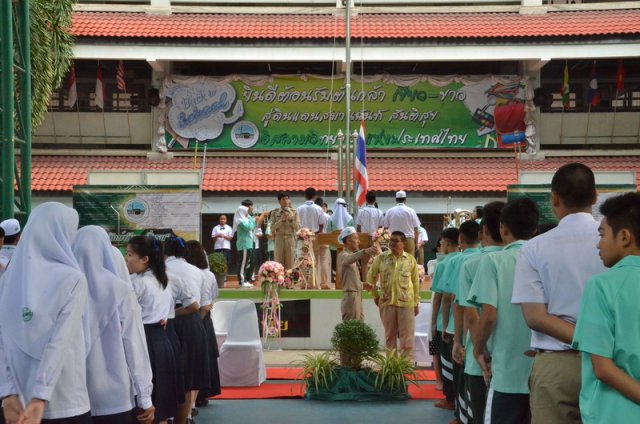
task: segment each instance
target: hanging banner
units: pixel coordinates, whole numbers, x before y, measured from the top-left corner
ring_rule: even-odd
[[[163,87],[161,108],[165,111],[160,131],[165,135],[161,141],[170,149],[193,149],[206,143],[208,149],[232,150],[237,149],[272,150],[326,149],[337,146],[337,130],[345,130],[346,114],[346,93],[343,78],[332,79],[322,76],[262,76],[233,75],[221,78],[172,76],[166,79]],[[416,75],[400,76],[380,75],[351,81],[351,128],[357,128],[361,119],[366,121],[367,149],[398,148],[449,148],[480,149],[511,148],[517,143],[526,148],[532,144],[533,122],[529,117],[534,105],[527,100],[532,98],[526,79],[516,76],[437,76]]]
[[[551,184],[515,184],[507,186],[507,201],[522,197],[527,197],[533,200],[539,206],[539,224],[557,223],[558,221],[553,211],[551,200]],[[624,184],[597,184],[596,188],[598,196],[596,202],[592,208],[592,214],[597,221],[603,217],[599,211],[600,206],[607,198],[629,192],[636,192],[638,188],[634,185]]]
[[[162,241],[173,234],[180,236],[187,240],[200,240],[201,204],[201,193],[198,186],[73,186],[73,208],[78,212],[80,219],[80,226],[96,225],[105,229],[114,245],[121,247],[126,245],[129,239],[136,235],[152,235]]]

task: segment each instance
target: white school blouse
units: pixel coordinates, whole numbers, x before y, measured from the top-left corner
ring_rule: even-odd
[[[183,258],[176,258],[175,256],[171,256],[166,259],[167,271],[180,277],[187,285],[189,291],[192,295],[196,302],[200,302],[205,281],[203,275],[198,268],[190,264]],[[177,301],[175,303],[182,303],[183,308],[189,306],[192,302],[184,303]]]
[[[152,271],[149,269],[140,274],[134,274],[131,276],[133,288],[140,306],[142,319],[143,324],[156,324],[163,320],[168,320],[172,304],[172,291],[169,286],[163,289],[160,283],[154,275]]]

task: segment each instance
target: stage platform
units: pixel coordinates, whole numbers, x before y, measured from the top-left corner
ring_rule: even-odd
[[[341,322],[341,316],[340,307],[342,295],[341,290],[316,290],[282,289],[279,294],[283,305],[282,314],[282,332],[283,336],[280,343],[281,349],[312,350],[327,350],[331,349],[330,339],[335,325]],[[378,309],[367,291],[363,296],[363,301],[365,320],[376,332],[382,349],[384,342],[384,332]],[[258,287],[251,289],[220,289],[219,296],[215,301],[247,299],[256,302],[258,309],[262,299],[262,291]],[[427,291],[420,292],[422,302],[430,302],[431,292]]]

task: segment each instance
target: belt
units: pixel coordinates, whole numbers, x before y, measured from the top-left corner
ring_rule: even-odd
[[[149,328],[147,329],[156,328],[165,328],[166,323],[163,321],[156,323],[144,324],[144,328]]]
[[[524,352],[524,355],[530,357],[534,357],[539,354],[548,354],[546,353],[555,354],[559,354],[566,353],[577,354],[580,352],[572,349],[562,350],[551,350],[539,349],[535,348]]]
[[[357,293],[360,291],[356,290],[343,290],[343,292],[350,293]]]

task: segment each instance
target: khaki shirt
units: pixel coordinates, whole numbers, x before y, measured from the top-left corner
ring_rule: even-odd
[[[361,292],[363,288],[363,284],[361,280],[360,272],[357,263],[366,253],[362,250],[354,252],[345,249],[337,256],[337,272],[341,277],[342,284],[344,292]]]
[[[420,291],[419,274],[416,260],[413,256],[403,252],[402,256],[396,258],[390,250],[374,258],[373,263],[368,272],[367,279],[370,284],[375,285],[379,276],[380,278],[380,291],[374,290],[373,296],[380,299],[379,306],[414,307],[419,305],[420,301],[419,289]]]
[[[271,231],[274,236],[295,236],[296,231],[300,228],[300,224],[297,211],[293,208],[278,208],[273,210],[270,214]],[[289,212],[290,219],[286,220],[284,219],[285,209]]]

